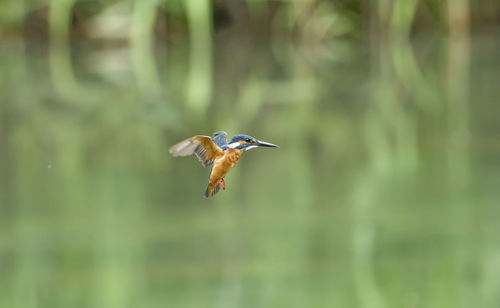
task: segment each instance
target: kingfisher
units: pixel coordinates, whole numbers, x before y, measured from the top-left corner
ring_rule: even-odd
[[[214,196],[222,187],[225,191],[226,185],[224,178],[231,169],[233,168],[240,158],[243,152],[258,147],[271,147],[280,148],[277,145],[259,140],[253,137],[247,135],[241,134],[233,136],[228,144],[227,139],[227,133],[223,131],[213,133],[212,137],[202,135],[198,135],[187,139],[180,142],[171,147],[169,151],[174,157],[195,154],[200,161],[204,168],[212,164],[212,167],[209,178],[208,185],[204,194],[206,198]]]

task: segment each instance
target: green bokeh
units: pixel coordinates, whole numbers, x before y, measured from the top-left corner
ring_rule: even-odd
[[[0,307],[492,307],[498,307],[500,295],[499,190],[500,184],[499,67],[499,26],[494,22],[496,1],[484,1],[485,7],[463,0],[451,7],[447,1],[250,1],[244,2],[170,1],[11,1],[0,3],[0,251]],[[208,199],[202,197],[209,173],[193,158],[171,158],[168,147],[185,138],[221,130],[247,134],[282,146],[278,149],[256,149],[246,153],[226,178],[227,189]]]

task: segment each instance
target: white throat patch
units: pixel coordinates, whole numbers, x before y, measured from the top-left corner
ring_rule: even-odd
[[[230,148],[232,149],[237,147],[241,144],[238,142],[234,142],[230,144],[229,143],[228,148]]]
[[[252,146],[249,146],[243,149],[245,150],[245,151],[258,147],[254,145],[250,145]]]

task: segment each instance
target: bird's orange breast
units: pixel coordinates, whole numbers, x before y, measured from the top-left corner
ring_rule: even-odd
[[[210,182],[216,182],[220,179],[225,177],[225,176],[235,165],[241,156],[243,151],[239,149],[230,149],[223,152],[225,153],[214,160],[212,172],[210,176]]]

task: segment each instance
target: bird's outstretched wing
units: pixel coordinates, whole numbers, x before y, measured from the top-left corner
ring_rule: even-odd
[[[211,164],[216,157],[223,154],[223,150],[208,136],[203,136],[199,135],[182,141],[171,147],[169,151],[174,157],[179,156],[187,156],[193,154],[195,154],[200,161],[204,167],[206,167]]]
[[[223,131],[218,131],[220,132],[216,132],[212,135],[212,139],[220,148],[225,149],[228,143],[227,142],[227,133]]]

